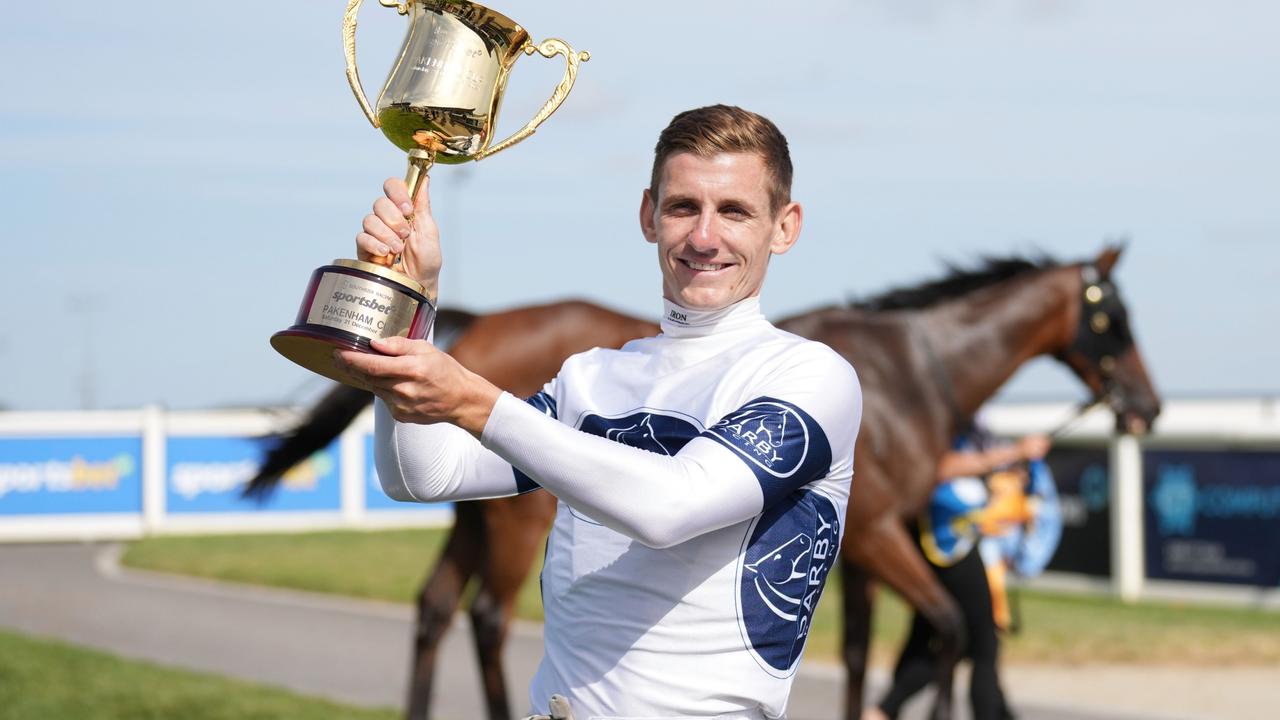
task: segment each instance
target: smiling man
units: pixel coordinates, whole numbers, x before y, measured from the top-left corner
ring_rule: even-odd
[[[790,197],[792,167],[786,141],[770,120],[736,107],[711,106],[678,114],[661,134],[640,211],[641,232],[657,247],[665,307],[661,334],[612,350],[596,349],[570,358],[544,390],[523,403],[466,370],[427,342],[393,338],[373,344],[384,356],[341,352],[334,361],[367,378],[375,390],[377,468],[386,493],[405,501],[462,500],[546,490],[559,499],[542,575],[546,652],[529,693],[533,711],[547,714],[552,695],[566,696],[577,718],[782,718],[814,610],[840,546],[861,410],[861,393],[854,370],[829,348],[776,329],[763,318],[758,299],[772,255],[785,253],[799,237],[803,210]],[[361,259],[402,252],[406,268],[434,295],[442,259],[426,190],[412,206],[403,182],[389,179],[356,241]]]

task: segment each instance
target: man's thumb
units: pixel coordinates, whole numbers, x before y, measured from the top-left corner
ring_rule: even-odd
[[[409,354],[412,350],[412,342],[407,338],[399,336],[392,336],[392,337],[376,339],[371,340],[371,344],[374,350],[384,355],[393,356],[401,356]]]
[[[429,175],[425,175],[422,179],[415,198],[413,199],[414,203],[414,210],[415,214],[425,213],[429,215],[431,212],[430,189],[429,188],[431,179]]]

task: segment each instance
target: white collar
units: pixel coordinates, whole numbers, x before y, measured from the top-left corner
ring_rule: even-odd
[[[663,335],[675,338],[701,337],[758,325],[767,321],[760,309],[759,296],[752,296],[726,307],[714,310],[696,310],[683,307],[669,300],[664,299],[664,312],[660,324]]]

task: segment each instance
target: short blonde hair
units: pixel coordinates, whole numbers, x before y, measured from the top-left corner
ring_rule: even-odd
[[[760,156],[773,181],[769,190],[771,210],[775,214],[789,202],[793,171],[787,140],[771,121],[760,115],[735,106],[715,105],[686,111],[676,115],[660,135],[656,146],[651,176],[650,192],[656,199],[665,161],[673,154],[687,152],[704,158],[723,153],[750,153]]]

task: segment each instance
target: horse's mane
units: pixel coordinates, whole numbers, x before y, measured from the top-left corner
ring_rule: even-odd
[[[940,279],[925,282],[913,286],[894,288],[869,298],[849,301],[850,308],[872,311],[881,311],[925,308],[951,298],[955,298],[1025,273],[1059,267],[1061,263],[1046,254],[1040,253],[1033,258],[1017,256],[1009,257],[998,257],[984,256],[976,267],[966,267],[950,262],[945,263],[949,274]]]

